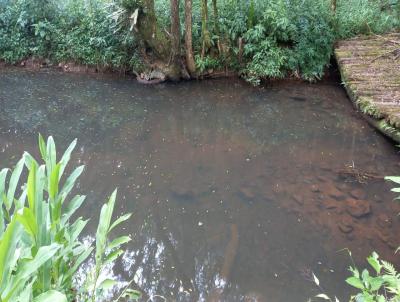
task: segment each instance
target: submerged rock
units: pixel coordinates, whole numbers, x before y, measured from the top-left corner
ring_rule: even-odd
[[[343,193],[332,183],[328,183],[326,184],[325,184],[323,192],[330,197],[336,200],[343,200],[345,197]]]
[[[181,187],[176,187],[178,188],[173,188],[172,192],[175,197],[179,199],[190,200],[196,199],[195,198],[195,194],[192,190]]]
[[[390,228],[392,226],[392,222],[391,218],[387,215],[383,213],[382,213],[380,214],[379,214],[376,221],[379,227],[384,228]]]
[[[314,184],[312,185],[311,186],[311,191],[315,193],[320,192],[320,190],[318,186]]]
[[[353,222],[350,216],[345,216],[341,218],[338,224],[338,227],[340,231],[346,234],[347,234],[353,231],[354,227],[353,226]]]
[[[302,196],[298,194],[294,194],[293,196],[292,194],[292,198],[297,204],[302,205],[304,204],[304,200]]]
[[[371,207],[369,202],[365,200],[351,199],[347,199],[346,202],[346,211],[352,216],[356,218],[359,218],[364,217],[370,214],[371,212]]]
[[[364,191],[360,189],[354,189],[350,191],[350,196],[356,199],[363,199],[367,196],[366,195]]]
[[[378,236],[380,240],[391,248],[394,249],[396,249],[398,246],[399,245],[395,238],[385,231],[380,231],[382,232],[378,232]]]
[[[327,199],[322,202],[325,208],[328,209],[335,209],[339,207],[339,203],[336,201],[331,199]]]
[[[256,196],[252,189],[250,187],[244,186],[245,187],[241,187],[238,192],[239,197],[240,197],[249,201],[254,200]]]

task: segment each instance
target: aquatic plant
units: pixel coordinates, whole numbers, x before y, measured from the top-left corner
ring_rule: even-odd
[[[79,195],[71,196],[71,192],[84,169],[82,165],[74,169],[71,174],[65,175],[66,168],[76,144],[76,139],[72,142],[58,162],[55,143],[52,137],[48,137],[47,144],[39,135],[39,149],[44,164],[39,164],[27,151],[17,163],[11,173],[8,168],[0,171],[0,302],[47,301],[72,301],[79,297],[79,301],[96,301],[105,289],[112,287],[116,281],[108,279],[99,282],[99,275],[104,266],[112,262],[122,254],[121,246],[131,240],[128,236],[118,237],[109,243],[108,238],[110,231],[129,218],[130,214],[124,215],[112,222],[112,217],[117,191],[114,191],[108,201],[102,207],[96,235],[95,247],[85,245],[79,237],[89,221],[80,217],[74,218],[85,200],[85,196]],[[88,278],[83,286],[76,287],[72,282],[79,267],[95,253],[95,269],[88,273]],[[138,296],[138,292],[128,291],[133,298]],[[27,179],[24,184],[22,177],[27,173]]]

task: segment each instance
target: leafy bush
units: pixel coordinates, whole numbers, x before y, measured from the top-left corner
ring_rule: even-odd
[[[238,72],[255,85],[265,78],[297,77],[312,81],[320,78],[329,64],[333,49],[333,44],[338,39],[347,38],[360,34],[383,33],[400,27],[400,0],[337,0],[336,15],[331,8],[331,0],[216,0],[218,14],[214,12],[213,1],[208,1],[207,48],[203,49],[201,5],[203,0],[193,0],[192,23],[193,48],[199,73],[212,69],[223,69],[228,68]],[[144,68],[144,60],[148,61],[148,68],[152,69],[151,50],[140,35],[135,35],[131,22],[132,13],[141,6],[141,0],[0,0],[0,58],[10,63],[16,63],[31,56],[48,59],[56,63],[67,61],[110,69],[141,72]],[[170,2],[166,0],[153,0],[159,28],[169,36],[170,20]],[[181,39],[183,43],[184,23],[184,5],[181,5]],[[126,12],[123,16],[124,21],[116,25],[115,18],[122,10]],[[138,52],[139,44],[143,51]],[[147,50],[149,55],[143,55]],[[167,66],[171,62],[164,62]]]
[[[113,222],[111,220],[116,197],[116,190],[111,196],[108,202],[103,205],[97,230],[95,247],[85,245],[79,237],[88,222],[81,217],[73,219],[86,197],[80,195],[70,196],[76,182],[83,171],[83,165],[77,168],[69,175],[64,175],[72,152],[76,144],[76,140],[69,146],[58,163],[56,157],[56,148],[52,137],[48,138],[47,145],[39,136],[39,148],[44,164],[39,164],[29,153],[25,153],[16,165],[9,178],[10,171],[6,169],[1,170],[0,177],[0,302],[47,301],[75,301],[78,296],[81,301],[95,301],[105,288],[115,284],[114,280],[99,280],[99,276],[104,266],[114,261],[122,252],[119,246],[131,240],[126,235],[109,242],[107,238],[110,231],[129,218],[130,214],[122,216]],[[84,285],[77,288],[73,283],[73,279],[79,267],[92,255],[95,249],[95,268],[88,276]],[[25,184],[20,184],[25,166],[27,170],[27,180]],[[17,188],[22,185],[21,191]]]
[[[380,259],[377,253],[373,253],[367,260],[375,272],[375,276],[371,275],[369,271],[365,269],[360,273],[356,267],[351,267],[352,276],[345,280],[348,284],[361,291],[361,292],[351,298],[351,301],[370,302],[400,301],[400,275],[391,263]]]
[[[345,1],[341,0],[339,3],[337,10],[338,38],[348,38],[360,34],[381,33],[389,31],[400,25],[398,15],[400,11],[399,2],[398,0],[381,1],[367,0],[351,0]]]
[[[13,64],[32,56],[40,58],[53,60],[57,63],[63,61],[72,61],[76,63],[90,65],[119,70],[130,69],[136,62],[131,61],[136,58],[135,42],[132,35],[124,31],[116,32],[113,21],[109,16],[112,12],[112,6],[107,5],[100,0],[92,1],[82,1],[66,0],[59,3],[48,0],[19,0],[15,1],[3,0],[0,4],[0,59]]]
[[[256,83],[262,78],[277,78],[291,75],[300,76],[305,79],[312,80],[321,77],[332,53],[332,48],[335,37],[332,26],[332,18],[326,1],[293,1],[274,0],[269,1],[256,25],[248,30],[244,36],[246,41],[245,52],[248,62],[245,71],[246,77],[252,82]]]

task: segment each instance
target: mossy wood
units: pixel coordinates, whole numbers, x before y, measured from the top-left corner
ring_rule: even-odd
[[[367,115],[367,120],[375,127],[396,141],[400,143],[400,33],[392,33],[380,36],[376,35],[370,36],[364,36],[338,42],[335,48],[335,54],[343,81],[349,96],[357,108]]]

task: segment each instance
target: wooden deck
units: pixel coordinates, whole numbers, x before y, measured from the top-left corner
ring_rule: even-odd
[[[364,113],[371,124],[396,141],[400,143],[400,33],[393,33],[380,36],[359,37],[352,39],[338,42],[335,49],[335,54],[343,81],[349,96],[357,108]]]

